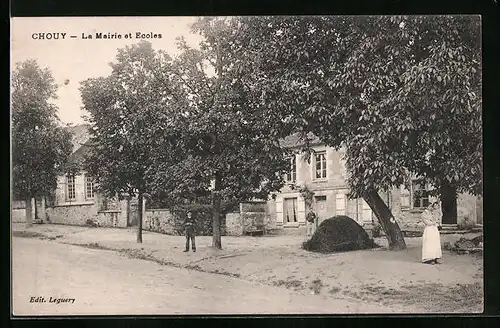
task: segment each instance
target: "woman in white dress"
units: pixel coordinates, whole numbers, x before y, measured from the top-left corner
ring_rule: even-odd
[[[438,259],[442,258],[440,235],[438,228],[440,224],[439,205],[436,201],[427,207],[422,214],[422,220],[425,225],[422,241],[422,262],[429,264],[438,264]]]

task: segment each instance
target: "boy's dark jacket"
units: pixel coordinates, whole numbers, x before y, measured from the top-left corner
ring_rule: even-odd
[[[190,218],[186,216],[185,221],[184,223],[186,227],[190,226],[194,227],[195,223],[194,216],[193,216]]]

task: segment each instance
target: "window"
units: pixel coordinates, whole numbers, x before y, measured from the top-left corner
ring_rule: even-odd
[[[295,155],[290,158],[290,169],[288,173],[286,175],[286,180],[290,182],[292,182],[296,181],[297,170],[296,163],[296,157]]]
[[[366,201],[363,200],[365,199],[359,198],[358,201],[358,205],[361,211],[357,212],[361,215],[360,216],[358,219],[358,221],[365,222],[372,222],[372,211],[370,207]]]
[[[297,213],[297,198],[286,198],[284,201],[284,217],[285,223],[293,223],[298,222]]]
[[[87,175],[85,175],[85,191],[86,199],[93,199],[94,197],[94,181],[92,177]]]
[[[317,153],[315,157],[316,168],[315,173],[315,178],[318,179],[322,179],[327,177],[326,164],[326,152],[320,152],[322,153]]]
[[[76,199],[75,180],[75,176],[73,175],[68,175],[67,178],[67,200],[71,200],[69,201]]]
[[[417,180],[418,181],[413,181],[412,188],[412,192],[413,208],[424,208],[428,206],[429,204],[429,190],[428,186],[424,183],[420,182]]]
[[[336,194],[336,215],[346,215],[346,199],[345,194]]]

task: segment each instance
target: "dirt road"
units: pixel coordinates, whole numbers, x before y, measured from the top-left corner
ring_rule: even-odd
[[[166,314],[277,314],[300,313],[374,313],[407,312],[403,309],[392,309],[381,305],[328,298],[318,295],[305,295],[281,288],[257,284],[240,279],[209,273],[160,265],[150,261],[128,258],[111,251],[92,249],[29,238],[13,238],[13,315],[73,315]],[[35,302],[42,299],[46,302]]]

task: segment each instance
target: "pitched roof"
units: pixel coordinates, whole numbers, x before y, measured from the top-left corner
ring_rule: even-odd
[[[89,140],[90,136],[89,131],[90,125],[88,124],[79,124],[81,125],[69,126],[65,128],[72,134],[73,154],[75,152]]]
[[[73,145],[73,151],[68,160],[71,163],[76,164],[80,166],[86,153],[88,153],[89,147],[86,143],[89,141],[90,135],[89,130],[91,125],[87,124],[79,124],[81,125],[69,126],[65,128],[73,135],[71,141]]]
[[[299,133],[295,133],[293,134],[288,136],[283,139],[280,140],[280,145],[283,147],[291,148],[303,146],[304,142],[301,138]],[[308,141],[309,140],[310,144],[318,144],[322,143],[320,139],[312,133],[308,133],[307,136]]]

